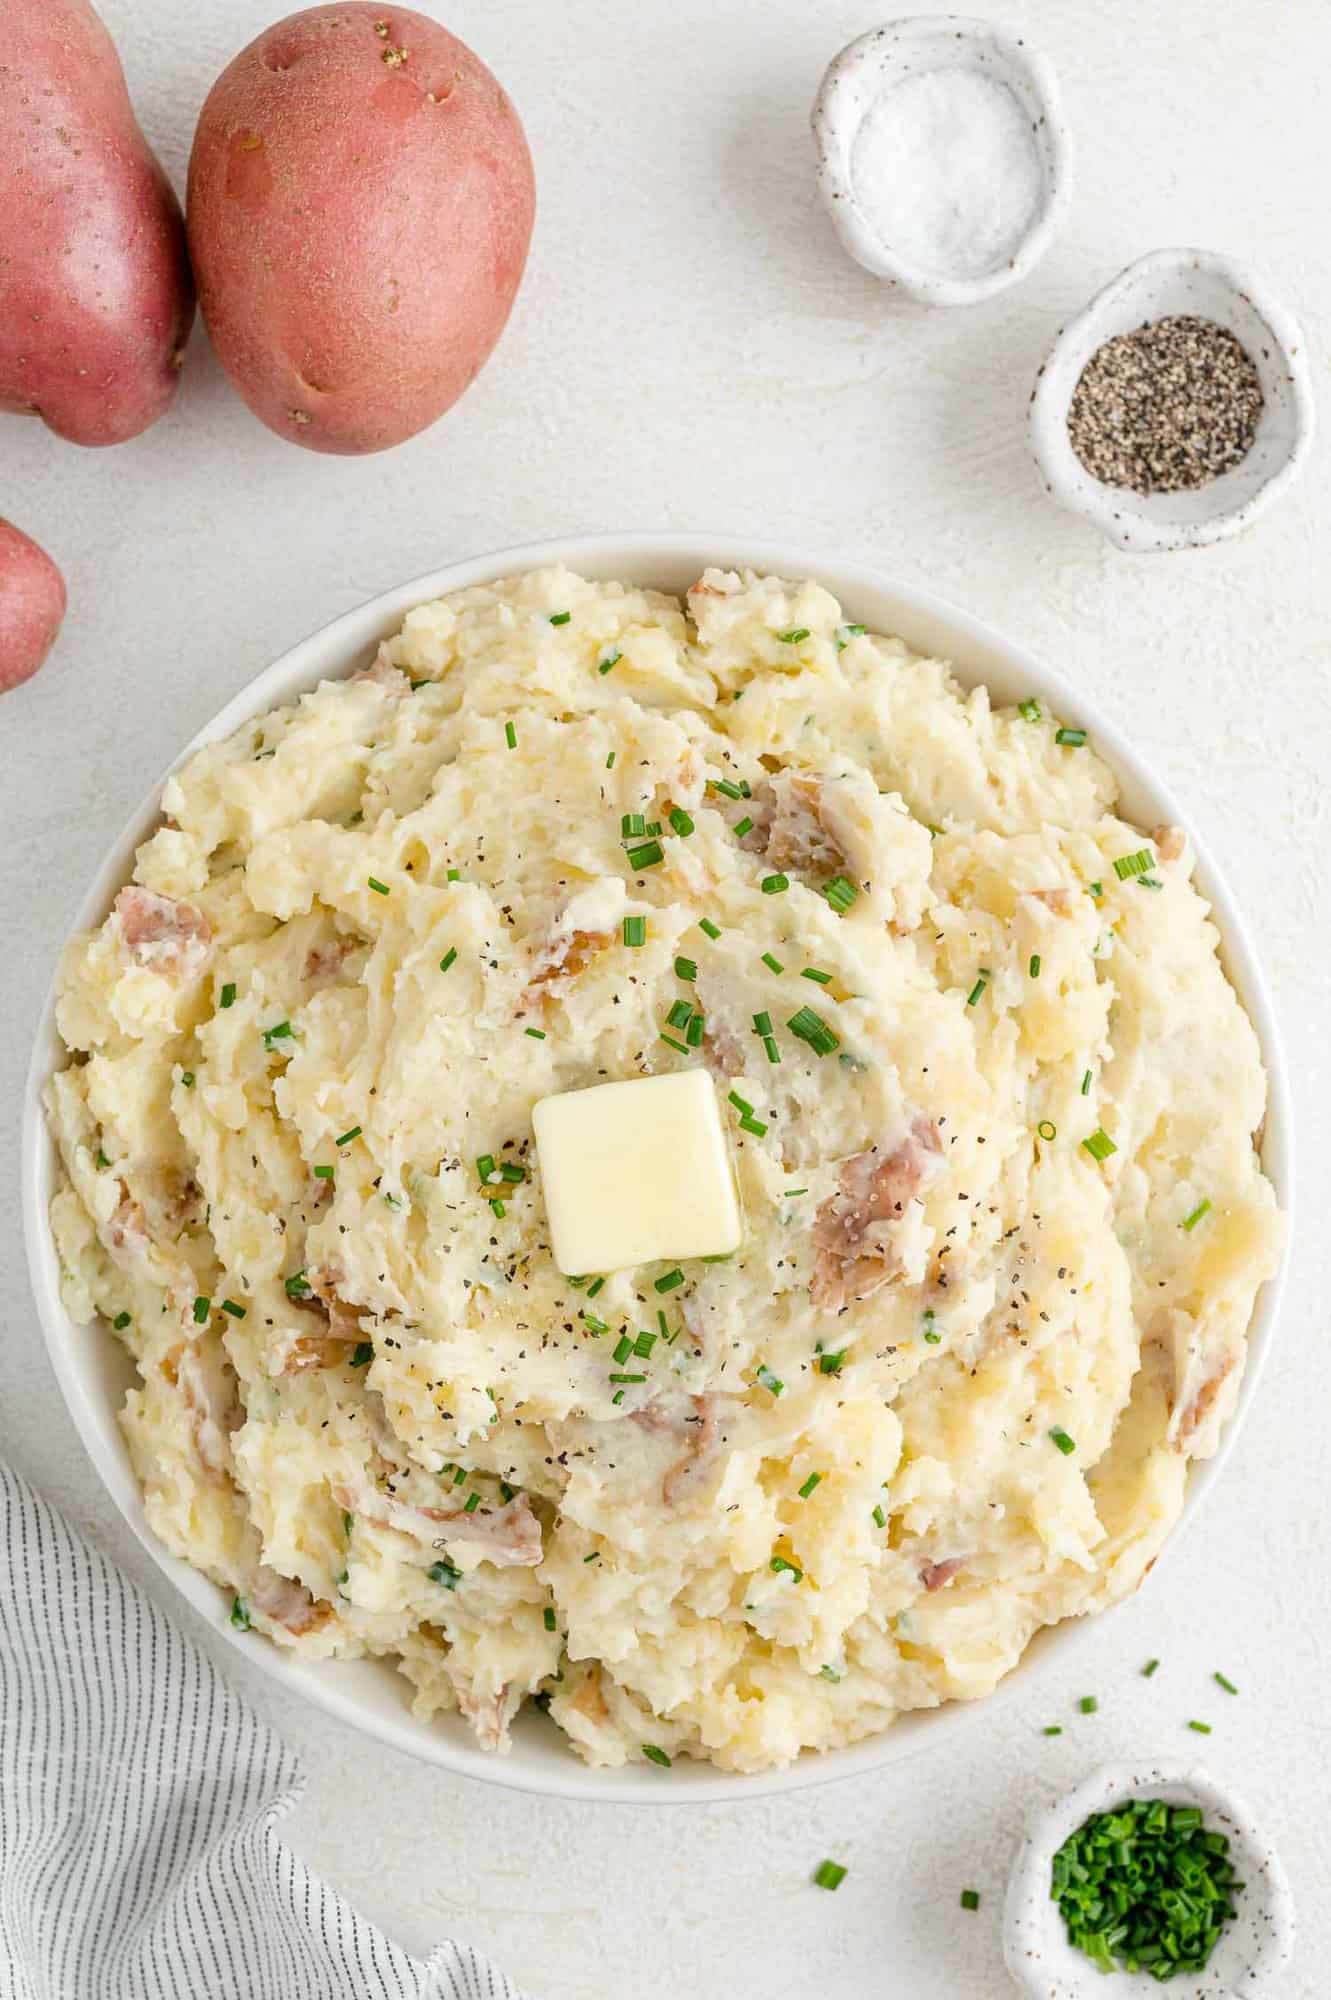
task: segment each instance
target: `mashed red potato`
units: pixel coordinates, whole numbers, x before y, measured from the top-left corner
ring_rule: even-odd
[[[71,1313],[111,1325],[139,1367],[122,1419],[154,1532],[234,1598],[233,1618],[310,1657],[385,1655],[401,1666],[421,1715],[457,1709],[492,1748],[531,1696],[593,1763],[686,1755],[751,1772],[883,1730],[900,1712],[989,1692],[1041,1626],[1101,1608],[1136,1587],[1181,1508],[1190,1459],[1211,1453],[1238,1389],[1255,1292],[1277,1263],[1282,1225],[1254,1149],[1265,1089],[1256,1036],[1223,973],[1184,835],[1126,824],[1096,748],[1032,703],[1003,710],[897,640],[862,632],[819,585],[708,571],[683,601],[546,569],[419,607],[362,676],[327,684],[196,754],[165,788],[162,820],[103,925],[68,948],[57,1017],[70,1058],[47,1095],[63,1171],[51,1214]],[[549,1093],[696,1066],[715,1080],[745,1220],[732,1257],[562,1277],[551,1256],[531,1108]]]

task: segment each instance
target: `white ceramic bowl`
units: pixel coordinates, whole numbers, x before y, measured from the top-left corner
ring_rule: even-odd
[[[509,1756],[481,1751],[456,1715],[425,1723],[409,1714],[407,1681],[384,1661],[303,1662],[257,1636],[237,1634],[228,1623],[228,1599],[205,1576],[170,1556],[151,1534],[116,1419],[133,1364],[103,1328],[74,1326],[60,1302],[57,1261],[47,1222],[55,1163],[39,1100],[46,1078],[61,1058],[49,999],[39,1029],[23,1111],[23,1211],[32,1282],[51,1359],[75,1425],[115,1505],[161,1568],[205,1621],[283,1685],[385,1742],[455,1771],[525,1790],[566,1796],[641,1802],[701,1802],[789,1790],[874,1769],[924,1748],[965,1725],[985,1705],[957,1704],[912,1714],[879,1737],[820,1756],[806,1756],[788,1770],[743,1778],[680,1758],[669,1775],[645,1764],[610,1772],[586,1767],[539,1712],[519,1717]],[[440,594],[558,561],[594,579],[623,579],[682,594],[708,564],[822,580],[840,599],[849,619],[900,636],[918,650],[951,659],[965,682],[984,680],[1004,703],[1034,696],[1088,729],[1121,778],[1125,814],[1148,827],[1185,818],[1176,802],[1110,723],[1070,686],[990,628],[927,594],[895,585],[874,571],[797,547],[729,536],[624,534],[528,545],[450,565],[388,591],[297,645],[262,673],[199,732],[178,761],[327,677],[337,677],[367,663],[380,639],[396,629],[407,609]],[[1254,1021],[1271,1081],[1263,1160],[1286,1211],[1292,1198],[1291,1122],[1284,1060],[1266,988],[1230,894],[1199,848],[1197,880],[1213,904],[1228,972]],[[1191,1519],[1216,1478],[1252,1399],[1273,1334],[1281,1285],[1277,1279],[1261,1295],[1251,1331],[1251,1354],[1238,1405],[1217,1457],[1192,1472],[1183,1518]],[[157,779],[108,856],[77,913],[76,928],[98,924],[131,871],[135,849],[156,822],[162,778]],[[1095,1622],[1080,1620],[1041,1634],[990,1704],[1029,1686],[1039,1666],[1090,1634]]]
[[[825,73],[812,112],[819,189],[843,246],[863,267],[925,305],[958,306],[981,302],[1026,276],[1045,253],[1067,209],[1071,191],[1072,145],[1053,66],[1025,41],[983,20],[953,14],[895,19],[857,38],[840,51]],[[1012,253],[976,275],[964,276],[922,269],[901,254],[885,236],[870,208],[859,197],[852,170],[855,143],[863,120],[883,92],[914,77],[944,69],[964,68],[1006,86],[1029,121],[1041,169],[1041,194],[1028,225]]]
[[[1145,2000],[1160,1993],[1160,1984],[1146,1974],[1114,1973],[1109,1989],[1094,1965],[1068,1942],[1062,1917],[1049,1892],[1054,1854],[1090,1814],[1114,1809],[1132,1798],[1162,1798],[1171,1804],[1201,1806],[1209,1829],[1229,1836],[1231,1861],[1244,1888],[1204,1974],[1170,1988],[1182,2000],[1257,2000],[1289,1965],[1294,1941],[1294,1896],[1275,1850],[1239,1797],[1204,1769],[1176,1760],[1104,1766],[1068,1795],[1034,1815],[1014,1862],[1004,1909],[1004,1953],[1009,1973],[1033,2000],[1094,2000],[1108,1990],[1115,2000]]]
[[[1030,404],[1030,440],[1039,473],[1051,497],[1066,509],[1083,514],[1112,542],[1126,551],[1152,552],[1207,545],[1239,533],[1266,511],[1289,488],[1309,453],[1315,429],[1315,411],[1305,345],[1297,323],[1252,271],[1226,258],[1195,249],[1161,249],[1139,259],[1112,281],[1060,332],[1040,372]],[[1184,492],[1143,495],[1093,479],[1074,453],[1067,432],[1068,406],[1087,361],[1106,340],[1172,314],[1207,318],[1229,329],[1252,356],[1263,388],[1264,408],[1252,447],[1237,467],[1200,487]]]

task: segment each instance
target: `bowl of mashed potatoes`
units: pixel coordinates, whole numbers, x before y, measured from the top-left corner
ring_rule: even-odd
[[[36,1053],[26,1126],[25,1222],[42,1325],[71,1412],[114,1502],[194,1608],[276,1678],[386,1741],[463,1772],[531,1789],[605,1798],[711,1799],[844,1777],[924,1747],[1136,1589],[1215,1474],[1252,1392],[1273,1329],[1291,1190],[1284,1072],[1270,1007],[1235,909],[1164,788],[1089,703],[992,630],[871,572],[776,545],[625,535],[520,549],[444,569],[380,597],[290,651],[201,731],[108,856],[61,963]]]

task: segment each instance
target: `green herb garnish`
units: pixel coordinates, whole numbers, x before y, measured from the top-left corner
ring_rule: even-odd
[[[830,1859],[825,1859],[819,1864],[812,1878],[815,1885],[827,1890],[836,1890],[847,1874],[847,1867]]]
[[[1202,1972],[1235,1908],[1234,1899],[1242,1888],[1229,1861],[1229,1838],[1206,1828],[1200,1807],[1172,1805],[1162,1800],[1132,1798],[1106,1812],[1091,1814],[1054,1855],[1050,1889],[1065,1924],[1069,1943],[1105,1974],[1117,1969],[1148,1974],[1159,1983]]]
[[[788,1029],[820,1056],[828,1055],[840,1046],[839,1038],[826,1022],[811,1008],[803,1005],[787,1022]]]

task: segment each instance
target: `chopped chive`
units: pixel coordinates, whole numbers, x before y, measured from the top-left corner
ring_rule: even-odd
[[[686,1029],[693,1015],[693,1008],[688,1002],[680,1000],[673,1003],[667,1015],[667,1022],[669,1026],[682,1030]]]
[[[493,1178],[496,1170],[496,1163],[493,1155],[485,1154],[476,1158],[475,1165],[478,1176],[483,1185]]]
[[[1080,1094],[1084,1096],[1088,1095],[1090,1090],[1092,1079],[1092,1072],[1089,1067],[1084,1073],[1081,1081]]]
[[[836,913],[842,915],[847,913],[855,901],[859,893],[857,887],[843,876],[836,876],[825,885],[822,892],[825,898]]]
[[[515,725],[511,719],[505,722],[505,739],[507,747],[511,750],[517,748],[517,738]]]
[[[1087,738],[1086,729],[1062,727],[1055,731],[1055,743],[1068,747],[1081,747],[1085,745]]]
[[[600,1552],[595,1550],[582,1558],[584,1564],[588,1564],[594,1561],[600,1560]]]
[[[262,1032],[262,1038],[266,1049],[271,1051],[277,1042],[289,1039],[294,1039],[294,1031],[289,1021],[285,1020]]]
[[[820,1676],[833,1684],[840,1684],[845,1674],[830,1664],[823,1664],[819,1670]]]
[[[811,1008],[803,1006],[786,1022],[789,1030],[813,1049],[814,1053],[821,1056],[831,1053],[840,1046],[840,1039],[822,1018]]]
[[[743,1116],[753,1115],[753,1106],[737,1092],[732,1089],[728,1094],[727,1101],[737,1108]]]
[[[647,918],[642,915],[634,915],[623,918],[622,933],[624,946],[639,947],[645,944],[647,935]]]
[[[784,965],[770,953],[764,953],[761,960],[774,974],[781,975],[784,971]]]
[[[1048,1435],[1059,1451],[1065,1456],[1073,1454],[1076,1449],[1075,1441],[1062,1427],[1056,1426],[1049,1430]]]
[[[549,623],[553,626],[562,626],[570,622],[572,613],[568,611],[562,611],[549,616]]]
[[[754,822],[750,816],[746,815],[737,822],[733,830],[735,837],[742,840],[753,828]]]
[[[1104,895],[1103,883],[1099,881],[1094,881],[1088,884],[1088,892],[1093,898],[1098,899]]]
[[[348,1145],[362,1135],[362,1126],[356,1125],[343,1134],[336,1138],[334,1142],[336,1146],[341,1147]]]
[[[448,868],[446,871],[446,880],[449,882],[456,882],[461,880],[461,871],[456,868]]]
[[[247,1315],[247,1308],[230,1299],[222,1301],[221,1311],[238,1320],[243,1320]]]
[[[822,986],[827,986],[832,983],[833,975],[815,968],[809,967],[802,970],[800,976],[805,978]]]
[[[590,1332],[596,1335],[603,1335],[609,1331],[608,1324],[590,1311],[583,1309],[579,1316]]]
[[[1033,698],[1028,698],[1019,704],[1019,714],[1027,721],[1034,722],[1042,719],[1043,712],[1040,702]]]
[[[657,1745],[644,1743],[641,1747],[644,1757],[661,1767],[668,1769],[672,1767],[672,1761],[668,1754]]]
[[[786,1198],[802,1195],[808,1192],[807,1186],[798,1188],[790,1188],[785,1190],[784,1194]]]
[[[695,823],[690,815],[682,808],[673,807],[668,814],[669,821],[673,831],[680,837],[688,837],[695,831]]]
[[[818,1369],[822,1374],[835,1376],[839,1374],[844,1364],[848,1350],[843,1349],[838,1351],[824,1352],[818,1356]]]
[[[617,1365],[621,1365],[629,1359],[633,1352],[633,1338],[626,1334],[621,1337],[613,1351],[613,1359]]]
[[[691,1049],[700,1047],[703,1041],[705,1029],[705,1019],[701,1013],[695,1012],[688,1024],[685,1033],[686,1044]]]
[[[367,1366],[373,1358],[374,1351],[371,1342],[363,1341],[357,1344],[350,1359],[350,1366],[356,1370]]]
[[[975,1006],[983,995],[989,982],[990,973],[987,969],[981,968],[975,984],[968,996],[966,1004],[969,1008]]]
[[[1057,1136],[1057,1127],[1051,1121],[1043,1120],[1037,1125],[1037,1131],[1040,1138],[1046,1142],[1052,1142]]]
[[[496,1219],[504,1219],[507,1212],[505,1203],[497,1198],[491,1198],[488,1203]]]
[[[1113,863],[1115,875],[1121,880],[1128,880],[1148,873],[1154,862],[1154,856],[1150,848],[1143,848],[1132,853],[1116,858]]]
[[[646,819],[642,813],[626,813],[621,816],[621,838],[625,840],[640,839],[646,835]]]
[[[775,1397],[779,1397],[783,1393],[784,1383],[766,1364],[760,1364],[755,1371],[755,1378],[759,1385],[765,1389]]]
[[[192,1314],[195,1323],[201,1325],[207,1323],[211,1310],[211,1301],[208,1297],[200,1295],[195,1298],[193,1303]]]
[[[427,1568],[426,1574],[431,1580],[447,1589],[456,1589],[462,1577],[462,1572],[446,1559],[442,1559]]]
[[[122,1331],[131,1324],[131,1313],[122,1310],[112,1321],[113,1328],[118,1331]]]
[[[1193,1719],[1188,1722],[1188,1728],[1194,1732],[1208,1735],[1213,1733],[1212,1726],[1202,1721]]]
[[[825,1859],[819,1864],[812,1878],[815,1885],[827,1890],[835,1891],[846,1876],[847,1871],[846,1867],[830,1859]]]
[[[774,1032],[770,1014],[765,1010],[754,1014],[752,1018],[754,1031],[763,1037],[771,1036]]]
[[[638,846],[629,849],[626,857],[631,867],[638,869],[644,869],[660,864],[664,859],[664,852],[657,839],[651,839]]]
[[[612,770],[616,760],[616,752],[612,749],[608,754],[605,763],[606,770]]]
[[[1218,1670],[1213,1673],[1213,1679],[1223,1690],[1231,1695],[1237,1695],[1239,1691],[1236,1685]]]
[[[1047,1737],[1060,1736],[1063,1732],[1062,1725],[1045,1725],[1042,1730],[1041,1733]]]
[[[511,1185],[518,1185],[524,1183],[526,1179],[526,1169],[517,1163],[505,1162],[500,1165],[499,1171],[502,1180]]]
[[[689,1052],[688,1046],[662,1030],[658,1038],[680,1053],[687,1056]]]
[[[741,800],[750,795],[748,788],[728,780],[722,779],[708,779],[709,785],[721,794],[734,800]]]
[[[654,1283],[654,1288],[658,1294],[664,1294],[675,1289],[684,1283],[684,1275],[681,1269],[676,1267],[659,1278]]]
[[[251,1616],[245,1600],[239,1596],[234,1596],[229,1616],[230,1624],[241,1632],[248,1632],[251,1628]]]
[[[598,662],[597,670],[600,675],[607,675],[622,657],[621,649],[616,649]]]
[[[332,1181],[336,1175],[333,1165],[315,1165],[312,1170],[314,1177],[324,1180]]]
[[[456,960],[458,955],[456,948],[450,946],[439,963],[439,970],[446,973]]]
[[[668,1322],[665,1313],[663,1309],[658,1309],[657,1314],[658,1325],[661,1337],[668,1340],[667,1331]]]
[[[843,624],[836,627],[835,643],[838,652],[845,650],[850,638],[864,635],[866,628],[861,624]]]
[[[803,1499],[810,1497],[821,1481],[823,1474],[813,1471],[798,1490],[799,1497]]]
[[[1080,1698],[1077,1706],[1082,1714],[1090,1714],[1098,1711],[1098,1698],[1093,1695],[1088,1695]]]
[[[880,1502],[871,1511],[871,1517],[879,1529],[885,1529],[887,1524],[885,1512]]]
[[[644,1373],[637,1373],[611,1372],[607,1378],[611,1383],[634,1384],[643,1384],[647,1378]]]
[[[960,1907],[972,1913],[980,1908],[980,1894],[973,1889],[963,1889],[960,1893]]]
[[[699,928],[711,939],[715,940],[722,934],[720,928],[709,919],[704,918],[699,920]]]
[[[789,887],[789,878],[782,873],[775,873],[762,878],[760,885],[761,892],[769,895],[785,892]]]
[[[236,998],[237,988],[233,982],[226,982],[221,989],[219,999],[219,1006],[223,1009],[229,1009],[233,1004]]]
[[[553,1608],[546,1606],[543,1611],[543,1621],[546,1630],[553,1632],[557,1629],[556,1615]]]
[[[644,1330],[638,1334],[633,1343],[633,1353],[640,1358],[646,1359],[650,1357],[659,1335],[649,1330]]]
[[[763,1036],[763,1044],[767,1060],[772,1064],[779,1064],[781,1060],[779,1048],[773,1035]]]
[[[1136,878],[1138,887],[1154,891],[1163,891],[1164,883],[1153,875],[1145,874]]]
[[[546,1031],[541,1030],[533,1027],[528,1027],[523,1031],[527,1037],[535,1039],[547,1039]]]
[[[1184,1220],[1181,1226],[1185,1231],[1190,1232],[1210,1212],[1212,1204],[1209,1199],[1203,1199]]]
[[[100,1171],[105,1170],[110,1164],[110,1160],[100,1147],[95,1157],[95,1166]]]
[[[674,962],[674,971],[677,977],[686,982],[696,981],[698,968],[696,962],[686,957],[678,956]]]
[[[312,1288],[302,1268],[284,1280],[284,1288],[288,1297],[294,1300],[300,1300],[310,1296]]]
[[[1081,1142],[1084,1149],[1088,1151],[1094,1159],[1101,1162],[1117,1151],[1116,1145],[1100,1127],[1095,1132]]]
[[[183,1071],[180,1077],[180,1081],[183,1087],[188,1088],[193,1087],[195,1080],[195,1076],[193,1072],[187,1071]]]
[[[478,1492],[472,1492],[464,1504],[463,1512],[467,1514],[472,1514],[479,1508],[481,1496]]]
[[[1029,958],[1028,968],[1029,976],[1034,979],[1040,977],[1041,963],[1041,958],[1038,954],[1034,954]]]
[[[1154,1676],[1160,1665],[1160,1660],[1157,1658],[1152,1658],[1145,1665],[1141,1671],[1143,1677],[1149,1678]]]
[[[797,627],[775,634],[779,641],[788,644],[800,644],[810,636],[810,628]]]
[[[368,887],[375,893],[386,896],[390,893],[389,886],[373,877],[367,878]]]
[[[773,1573],[778,1574],[787,1573],[791,1575],[794,1583],[799,1584],[803,1579],[803,1571],[798,1565],[779,1555],[771,1558],[769,1567]]]

